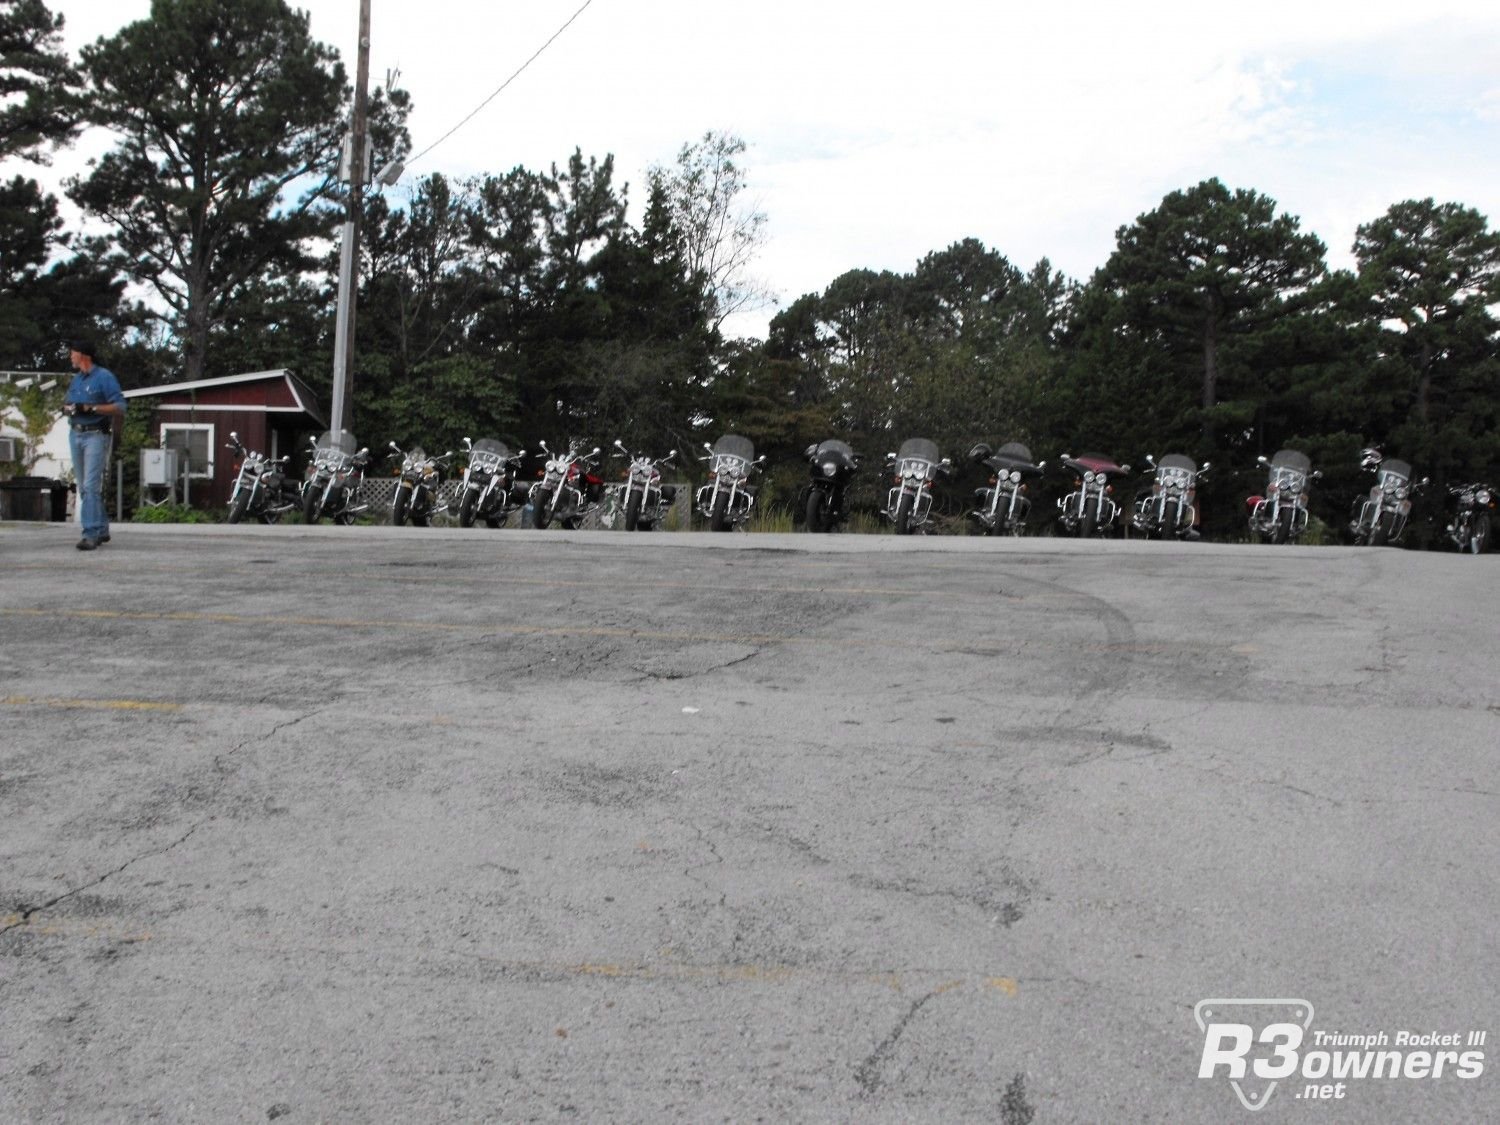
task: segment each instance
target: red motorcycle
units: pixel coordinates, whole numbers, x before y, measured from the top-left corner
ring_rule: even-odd
[[[539,443],[547,458],[538,481],[532,485],[528,493],[534,528],[546,529],[555,518],[566,530],[578,530],[584,517],[599,506],[603,494],[604,482],[595,470],[600,449],[596,447],[584,454],[580,443],[571,443],[567,454],[553,453],[544,441]]]
[[[1130,474],[1130,465],[1120,465],[1107,455],[1096,453],[1087,453],[1075,458],[1067,453],[1062,456],[1062,463],[1076,475],[1078,482],[1073,492],[1058,500],[1059,521],[1067,532],[1081,538],[1112,534],[1121,510],[1112,498],[1115,481]]]

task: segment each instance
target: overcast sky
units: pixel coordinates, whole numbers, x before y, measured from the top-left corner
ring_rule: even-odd
[[[638,223],[645,170],[712,128],[743,137],[753,203],[768,216],[768,240],[756,270],[787,303],[855,267],[909,271],[923,255],[973,236],[1025,268],[1044,256],[1070,276],[1085,280],[1112,252],[1115,231],[1173,191],[1212,177],[1269,195],[1328,245],[1331,265],[1347,266],[1355,228],[1407,197],[1462,202],[1500,222],[1500,4],[1492,0],[1264,0],[1253,4],[1056,0],[1047,5],[929,0],[904,5],[797,0],[726,4],[703,0],[591,0],[586,10],[514,84],[407,173],[464,175],[562,164],[576,146],[587,156],[615,155],[617,178],[631,184],[631,220]],[[415,101],[410,123],[415,152],[426,149],[483,101],[581,7],[585,0],[372,0],[372,82],[394,68]],[[148,14],[149,0],[53,0],[73,49]],[[353,75],[359,0],[303,0],[317,38],[339,49]],[[770,310],[730,327],[762,336]]]

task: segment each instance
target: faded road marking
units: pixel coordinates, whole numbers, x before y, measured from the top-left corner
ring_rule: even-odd
[[[159,712],[174,712],[182,710],[183,704],[166,702],[134,700],[80,699],[58,698],[36,698],[20,696],[7,696],[0,699],[0,705],[17,706],[38,706],[54,708],[63,708]]]

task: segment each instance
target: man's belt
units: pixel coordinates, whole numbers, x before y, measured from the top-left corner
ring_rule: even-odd
[[[83,424],[75,423],[72,424],[72,430],[80,432],[99,432],[104,431],[110,428],[110,423],[107,421],[98,421],[100,422]]]

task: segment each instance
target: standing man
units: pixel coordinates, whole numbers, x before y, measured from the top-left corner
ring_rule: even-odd
[[[67,392],[63,410],[70,423],[70,446],[79,499],[79,519],[83,536],[76,545],[79,550],[93,550],[110,540],[107,513],[102,492],[104,473],[109,452],[114,418],[126,414],[126,403],[115,374],[95,362],[96,349],[90,341],[74,339],[68,343],[71,363],[76,372]]]

